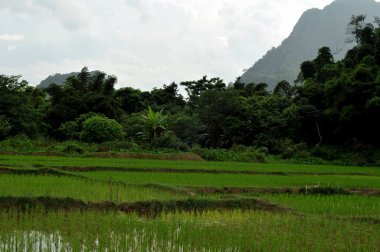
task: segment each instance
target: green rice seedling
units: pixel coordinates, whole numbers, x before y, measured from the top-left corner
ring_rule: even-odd
[[[345,188],[371,188],[371,192],[380,189],[380,174],[377,167],[344,167],[205,162],[196,162],[66,157],[11,156],[0,155],[0,165],[23,170],[23,174],[0,174],[0,206],[5,206],[8,200],[22,201],[22,207],[0,207],[0,251],[306,251],[377,251],[380,246],[379,200],[377,196],[363,196],[343,193]],[[227,195],[207,192],[208,187],[220,188],[235,187],[239,189],[262,188],[305,188],[303,195],[292,194],[246,193],[236,190]],[[72,171],[59,173],[27,175],[25,171],[50,167],[60,168],[64,166]],[[254,197],[283,206],[256,208],[245,207],[247,201],[256,201]],[[86,205],[99,204],[99,208],[69,208],[78,200]],[[137,215],[126,210],[141,207],[139,213],[152,211],[156,214]],[[99,171],[79,171],[81,167],[99,167]],[[254,171],[260,174],[230,173],[226,171]],[[44,204],[33,204],[35,197],[43,197]],[[117,207],[105,201],[116,203],[130,202]],[[225,171],[224,173],[213,173],[209,171]],[[223,207],[226,202],[233,207]],[[167,173],[167,168],[176,170]],[[116,212],[118,208],[126,212]],[[64,207],[51,207],[60,204]],[[116,171],[115,166],[122,170]],[[315,187],[319,190],[309,190]]]
[[[32,251],[38,249],[42,251],[188,251],[328,251],[376,251],[380,245],[379,237],[380,233],[380,224],[328,218],[321,216],[299,216],[257,211],[214,211],[199,213],[186,213],[164,214],[154,219],[141,218],[135,215],[126,215],[115,212],[99,212],[95,211],[83,212],[45,211],[41,209],[35,210],[31,209],[29,214],[20,216],[18,210],[0,211],[0,251],[19,251],[23,250]]]
[[[111,188],[108,181],[103,182],[99,181],[86,180],[78,178],[50,176],[10,175],[0,175],[0,197],[34,197],[71,198],[85,201],[86,202],[90,201],[94,202],[105,201],[112,201],[116,203],[155,200],[182,199],[188,198],[188,195],[176,194],[166,191],[160,190],[159,188],[125,185],[114,183]]]
[[[315,176],[296,175],[292,176],[266,175],[227,174],[210,174],[188,173],[155,173],[133,172],[123,173],[125,172],[116,172],[99,171],[95,172],[76,172],[89,178],[107,180],[110,176],[116,181],[121,181],[126,183],[139,184],[157,184],[177,186],[195,186],[199,187],[204,186],[229,187],[295,187],[314,186],[318,185],[322,187],[328,187],[359,188],[380,188],[380,177],[370,176],[349,176],[345,175]]]
[[[268,200],[274,203],[282,205],[306,214],[331,215],[337,216],[358,217],[380,218],[380,198],[372,196],[346,195],[306,195],[284,194],[265,194],[259,196],[261,199]]]
[[[54,167],[100,167],[119,168],[150,169],[154,168],[159,170],[165,168],[185,171],[190,169],[199,170],[234,171],[239,171],[293,173],[311,173],[322,174],[327,173],[346,174],[355,173],[372,175],[376,176],[380,176],[380,168],[376,167],[333,166],[329,165],[324,166],[318,165],[277,164],[257,163],[220,162],[185,161],[155,160],[128,159],[118,158],[101,158],[79,157],[34,156],[10,155],[0,155],[0,165],[4,165],[21,168],[39,167],[43,166]]]

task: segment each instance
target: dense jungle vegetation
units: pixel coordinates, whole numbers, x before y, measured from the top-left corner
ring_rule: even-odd
[[[365,16],[353,16],[348,27],[353,43],[353,47],[343,60],[335,62],[333,55],[328,47],[322,47],[315,59],[302,63],[299,76],[294,85],[284,81],[277,84],[273,91],[268,90],[265,83],[242,84],[238,78],[235,83],[227,85],[222,79],[204,77],[198,80],[166,84],[149,92],[129,87],[115,89],[117,77],[101,72],[92,75],[85,66],[78,75],[67,78],[64,86],[53,84],[44,89],[32,87],[19,76],[10,76],[0,75],[0,130],[1,148],[5,149],[23,139],[35,139],[35,141],[75,141],[80,151],[80,143],[92,143],[100,145],[100,150],[119,149],[174,149],[184,151],[191,149],[207,159],[221,160],[218,154],[228,155],[229,151],[251,153],[257,161],[263,160],[266,155],[275,155],[287,159],[320,160],[341,160],[348,163],[365,164],[380,164],[380,122],[378,118],[380,113],[380,22],[378,18],[373,23],[367,23]],[[184,88],[187,94],[186,99],[179,91],[180,87]]]

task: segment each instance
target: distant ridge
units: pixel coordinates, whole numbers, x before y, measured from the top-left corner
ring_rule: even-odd
[[[44,80],[41,81],[39,85],[37,85],[37,88],[46,88],[50,85],[54,83],[54,84],[63,85],[68,77],[75,76],[76,76],[80,73],[78,72],[73,72],[71,73],[65,74],[61,74],[57,73],[53,75],[51,75]]]
[[[37,88],[46,88],[50,86],[51,84],[64,85],[65,82],[67,78],[74,76],[76,76],[80,73],[78,72],[70,72],[72,73],[61,74],[57,73],[53,75],[51,75],[45,79],[41,81],[39,85],[37,85]],[[89,73],[91,74],[91,76],[100,71],[93,71]]]
[[[329,46],[334,55],[335,60],[339,60],[343,58],[348,49],[352,48],[354,44],[347,44],[346,41],[349,36],[346,31],[346,29],[352,15],[358,15],[362,14],[367,15],[367,21],[372,23],[374,16],[380,16],[380,3],[370,0],[336,0],[322,10],[314,8],[304,12],[288,38],[284,40],[280,46],[270,50],[259,60],[241,76],[241,82],[246,83],[267,83],[272,90],[280,80],[286,80],[290,83],[293,83],[299,72],[300,65],[303,61],[313,59],[317,56],[318,49],[324,46]]]

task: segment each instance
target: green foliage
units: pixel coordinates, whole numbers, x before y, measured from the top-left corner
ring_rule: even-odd
[[[53,140],[44,138],[30,138],[26,135],[20,134],[21,135],[12,136],[8,137],[0,142],[0,150],[6,151],[17,152],[45,152],[43,151],[49,152],[52,145],[58,145],[56,144],[58,143]]]
[[[378,140],[380,136],[378,129],[380,125],[376,118],[379,111],[377,98],[379,94],[378,89],[378,84],[376,79],[379,69],[374,56],[376,52],[377,45],[375,41],[376,33],[379,28],[375,29],[372,24],[365,24],[365,16],[353,16],[350,25],[350,30],[358,44],[349,51],[344,59],[341,62],[333,63],[330,51],[325,48],[321,48],[317,58],[312,61],[316,66],[316,74],[312,76],[300,86],[297,89],[296,100],[299,104],[302,100],[302,107],[308,110],[300,114],[299,121],[300,128],[298,134],[307,144],[321,144],[342,145],[352,139],[356,139],[365,144],[378,146]]]
[[[83,125],[83,129],[80,136],[81,139],[87,142],[101,142],[120,139],[124,138],[124,132],[122,126],[118,123],[115,120],[100,116],[94,116],[84,121]]]
[[[353,74],[354,79],[360,82],[368,82],[373,80],[373,77],[371,72],[371,68],[365,65],[360,64],[354,71]]]
[[[9,120],[4,117],[6,116],[0,115],[0,140],[6,138],[12,127],[12,125],[10,124]]]
[[[368,55],[364,57],[361,62],[363,64],[371,67],[372,66],[375,64],[375,59],[373,55]]]
[[[376,161],[380,160],[380,156],[378,151],[376,151],[376,148],[364,145],[354,141],[347,144],[346,147],[334,146],[327,146],[325,145],[309,148],[310,152],[312,156],[320,159],[340,165],[357,165],[361,166],[376,165]]]
[[[122,109],[128,114],[130,114],[140,112],[144,110],[146,106],[144,101],[143,94],[140,90],[132,88],[133,87],[125,87],[127,88],[122,88],[118,90],[116,90],[114,96],[118,103],[121,109]]]
[[[50,134],[58,138],[74,138],[78,136],[67,133],[74,124],[68,125],[62,125],[68,121],[73,121],[81,115],[86,114],[90,112],[102,114],[110,118],[115,119],[121,116],[123,110],[118,106],[120,105],[116,99],[113,99],[114,86],[118,79],[114,76],[108,76],[104,73],[100,72],[94,72],[92,76],[85,66],[77,76],[71,76],[67,78],[64,86],[54,85],[50,85],[46,90],[50,97],[51,101],[51,105],[47,114],[47,121],[52,127]],[[59,129],[61,125],[64,127]]]
[[[62,150],[64,153],[71,154],[83,154],[85,152],[85,148],[84,150],[80,145],[73,143],[75,144],[69,144],[65,146]]]
[[[292,88],[290,84],[286,81],[282,81],[278,83],[274,89],[273,92],[274,95],[284,96],[288,96],[287,97],[291,96]]]
[[[252,121],[250,121],[249,114],[249,106],[245,97],[240,96],[240,90],[230,89],[225,90],[209,90],[204,92],[202,96],[200,96],[197,103],[199,108],[198,111],[201,123],[206,126],[205,139],[201,144],[210,147],[229,147],[236,143],[244,144],[248,136],[249,138],[250,131],[248,127]]]
[[[126,152],[130,151],[135,152],[141,152],[141,150],[139,146],[134,142],[133,141],[119,140],[113,140],[115,141],[110,141],[99,143],[96,147],[95,151],[98,152]]]
[[[79,139],[80,134],[81,130],[80,127],[76,121],[69,121],[62,123],[60,127],[59,126],[58,131],[60,135],[63,139]]]
[[[123,116],[121,124],[122,124],[125,130],[126,134],[126,138],[131,140],[136,141],[142,140],[142,136],[144,139],[144,126],[142,121],[142,117],[143,113],[132,113],[134,114],[130,114]]]
[[[163,88],[154,88],[151,92],[151,98],[153,102],[154,107],[160,107],[160,108],[172,113],[175,113],[181,110],[185,104],[185,103],[182,96],[178,92],[178,85],[174,82],[169,85],[163,85]]]
[[[340,156],[342,152],[340,149],[339,149],[332,146],[325,146],[321,145],[323,146],[317,146],[311,149],[312,154],[316,157],[319,157],[325,160],[333,160]]]
[[[184,111],[179,113],[171,115],[168,119],[168,123],[169,127],[172,131],[180,140],[188,145],[198,144],[204,142],[206,136],[204,134],[206,127],[197,114]]]
[[[60,139],[71,140],[79,140],[80,138],[80,133],[82,132],[83,128],[83,123],[88,119],[95,116],[101,116],[103,115],[92,112],[88,112],[90,113],[83,114],[79,116],[79,117],[72,121],[67,121],[61,124],[57,131],[58,135]]]
[[[169,131],[162,133],[160,136],[153,141],[151,143],[151,147],[155,148],[170,149],[178,150],[183,151],[188,151],[189,149],[189,147],[178,138],[177,137],[173,132],[167,132]]]
[[[197,107],[197,103],[200,96],[205,92],[209,90],[220,90],[218,91],[225,89],[226,86],[223,80],[219,78],[214,78],[208,79],[205,75],[202,79],[195,81],[189,81],[180,83],[180,85],[184,86],[189,98],[189,104],[194,107]]]
[[[6,136],[11,135],[24,134],[30,137],[37,137],[45,134],[47,127],[44,121],[44,119],[48,105],[45,99],[45,94],[31,87],[28,87],[28,83],[24,80],[20,80],[21,76],[10,76],[0,75],[0,108],[1,122],[5,125],[6,121],[7,126],[4,126],[7,130]],[[9,125],[13,126],[9,129]]]
[[[351,34],[352,34],[353,38],[352,37],[351,41],[355,40],[357,44],[362,44],[369,43],[373,42],[371,40],[373,36],[374,28],[373,24],[369,23],[365,23],[366,17],[366,15],[352,15],[347,31]]]
[[[63,86],[51,85],[45,90],[29,87],[27,82],[20,80],[19,76],[0,76],[0,139],[21,134],[33,139],[40,137],[56,140],[81,140],[97,144],[86,144],[75,142],[80,148],[67,142],[48,147],[37,146],[37,140],[23,146],[16,138],[14,146],[7,140],[2,143],[4,148],[37,149],[79,153],[83,150],[94,152],[143,150],[158,151],[165,149],[185,151],[190,146],[194,146],[201,156],[209,160],[223,160],[262,161],[266,157],[287,159],[286,162],[331,163],[371,165],[380,162],[375,152],[380,146],[380,122],[377,118],[380,112],[380,28],[366,22],[363,16],[353,16],[350,25],[350,31],[357,42],[342,60],[335,62],[330,47],[319,48],[316,58],[302,63],[297,86],[284,81],[279,82],[273,91],[268,91],[268,84],[260,82],[244,84],[240,78],[228,86],[219,78],[204,78],[180,83],[188,94],[187,101],[180,93],[177,83],[165,84],[148,92],[128,87],[115,90],[116,77],[98,71],[90,73],[86,67],[79,73],[68,77]],[[258,147],[238,151],[234,145]],[[123,127],[127,133],[128,142],[123,141]],[[359,145],[367,147],[359,149]]]
[[[265,154],[261,151],[255,148],[251,147],[246,147],[242,145],[239,145],[229,150],[227,149],[213,149],[203,148],[196,146],[191,149],[192,151],[200,156],[204,159],[210,161],[223,161],[246,162],[265,162]]]
[[[280,157],[284,159],[299,158],[306,158],[310,157],[311,154],[309,153],[307,149],[307,145],[304,143],[294,143],[294,141],[290,139],[281,139],[279,140],[275,140],[273,144],[272,151],[273,153],[282,156]]]
[[[372,110],[376,110],[377,112],[380,111],[380,97],[376,96],[372,98],[367,102],[366,108]]]
[[[0,147],[2,150],[13,151],[15,150],[20,151],[30,151],[34,149],[35,145],[33,144],[33,140],[24,135],[19,135],[12,137],[8,137],[8,138],[0,142]]]

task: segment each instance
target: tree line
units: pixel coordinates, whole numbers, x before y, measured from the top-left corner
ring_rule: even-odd
[[[170,84],[148,91],[143,91],[130,87],[115,89],[117,78],[99,71],[92,75],[85,66],[77,76],[67,78],[64,86],[53,84],[44,89],[31,87],[19,76],[10,76],[0,75],[0,139],[20,134],[33,138],[42,137],[62,140],[103,141],[112,136],[141,144],[178,145],[199,145],[205,147],[229,148],[235,145],[254,146],[267,149],[270,153],[277,153],[284,142],[296,143],[304,143],[310,146],[321,145],[347,146],[364,145],[379,146],[380,134],[380,55],[380,23],[377,17],[373,23],[367,23],[364,15],[352,16],[348,28],[354,44],[343,60],[335,61],[329,47],[321,47],[316,58],[302,63],[300,67],[300,73],[294,85],[282,80],[271,92],[265,83],[241,83],[239,77],[233,84],[227,85],[222,79],[204,77],[198,80]],[[90,136],[97,133],[97,127],[103,132],[105,127],[113,127],[115,132],[99,139]],[[96,127],[87,122],[94,117],[98,117]],[[179,93],[179,86],[183,87],[187,94],[186,98]],[[94,131],[88,131],[92,126]]]

